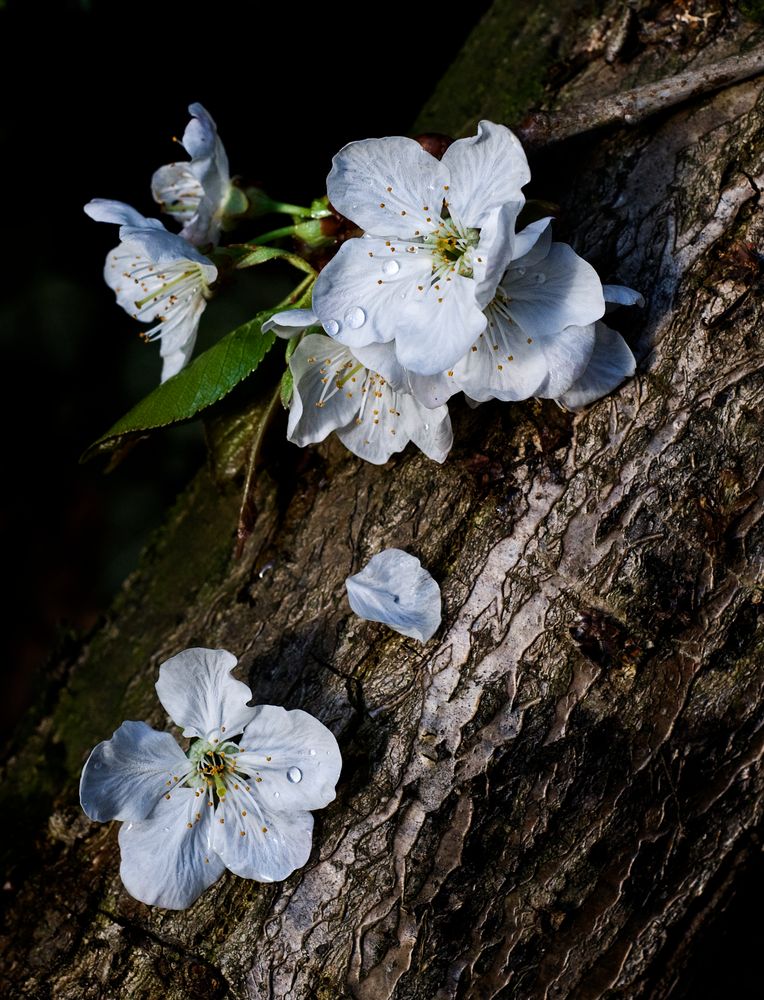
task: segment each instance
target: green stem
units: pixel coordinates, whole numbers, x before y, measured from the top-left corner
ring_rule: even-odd
[[[316,274],[314,273],[310,274],[297,286],[293,290],[287,297],[278,303],[277,309],[288,306],[293,305],[301,299],[306,293],[308,289],[315,280]],[[299,307],[304,307],[301,302]]]
[[[244,546],[252,531],[256,515],[254,500],[254,490],[256,474],[260,465],[260,456],[267,430],[274,416],[281,409],[281,393],[279,384],[270,400],[260,420],[253,439],[245,481],[237,528],[237,543],[235,552],[236,558],[240,557]]]
[[[303,207],[281,202],[271,201],[270,208],[274,213],[280,213],[307,218],[311,218],[313,214],[310,208]]]
[[[292,225],[273,230],[265,234],[259,236],[251,242],[255,244],[260,245],[282,237],[290,236],[295,234],[297,229],[297,225]]]

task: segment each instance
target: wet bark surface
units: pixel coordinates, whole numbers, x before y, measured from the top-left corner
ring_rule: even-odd
[[[453,407],[457,443],[442,468],[410,450],[381,469],[362,464],[332,441],[303,455],[278,444],[256,488],[256,527],[240,560],[232,559],[241,468],[235,434],[178,504],[101,628],[83,644],[61,652],[34,717],[11,749],[2,784],[5,821],[12,826],[2,943],[6,995],[23,997],[310,998],[682,998],[684,969],[759,858],[764,798],[762,512],[761,186],[764,182],[763,81],[757,78],[700,98],[638,124],[598,132],[536,154],[534,194],[560,202],[559,233],[611,280],[643,291],[646,310],[614,318],[638,353],[638,376],[576,417],[546,402]],[[167,725],[152,688],[159,662],[190,644],[234,650],[256,702],[309,710],[336,732],[345,762],[336,801],[317,816],[311,861],[283,884],[265,886],[226,875],[187,912],[173,913],[138,904],[121,887],[116,824],[93,825],[78,811],[75,782],[88,751],[127,717]],[[515,100],[565,107],[722,58],[761,41],[759,25],[722,3],[538,4],[529,16],[499,1],[478,29],[418,124],[456,133],[483,115],[513,123],[502,111]],[[415,552],[443,586],[444,624],[425,646],[351,615],[343,580],[383,547]],[[539,71],[522,98],[508,97],[511,73],[534,43]],[[484,83],[469,87],[481,52]]]

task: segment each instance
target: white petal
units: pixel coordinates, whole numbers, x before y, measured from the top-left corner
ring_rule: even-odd
[[[124,823],[120,830],[119,841],[122,856],[120,874],[125,887],[132,896],[145,903],[169,909],[184,909],[190,906],[200,894],[220,877],[224,870],[224,864],[212,848],[213,809],[190,788],[175,788],[167,798],[162,797],[151,815],[143,821]]]
[[[255,786],[250,785],[250,792],[243,788],[233,794],[227,795],[216,811],[213,840],[214,848],[227,867],[239,876],[263,882],[281,881],[307,862],[311,849],[313,818],[311,812],[275,813],[263,807],[260,796],[255,793]]]
[[[423,376],[408,372],[407,385],[408,390],[425,408],[432,409],[443,406],[453,395],[461,391],[461,387],[455,380],[454,371],[462,366],[462,362],[458,362],[456,368],[433,375]]]
[[[382,622],[402,634],[423,642],[428,641],[439,627],[441,620],[441,589],[417,558],[401,550],[392,548],[375,555],[362,571],[345,579],[348,597],[352,610],[364,619]]]
[[[396,357],[394,342],[371,344],[353,349],[353,354],[367,369],[380,375],[396,390],[407,384],[407,374]]]
[[[228,739],[242,732],[256,710],[246,704],[251,698],[251,691],[247,685],[230,675],[238,660],[230,652],[221,649],[189,648],[165,661],[160,668],[156,689],[160,702],[173,720],[183,728],[183,735],[187,737],[200,737],[207,740]]]
[[[299,709],[289,711],[277,706],[257,706],[255,716],[246,728],[240,742],[242,750],[236,757],[236,768],[250,775],[248,784],[262,809],[271,812],[304,811],[322,808],[334,799],[342,764],[341,754],[335,736],[318,719]]]
[[[130,226],[121,226],[120,237],[125,245],[139,251],[150,261],[160,266],[185,262],[198,268],[207,286],[217,279],[217,269],[210,259],[200,253],[183,237],[169,232],[163,228],[138,228]]]
[[[500,284],[509,301],[507,308],[515,322],[531,337],[538,337],[561,330],[570,325],[583,326],[592,323],[604,314],[605,306],[600,280],[593,268],[565,244],[556,243],[551,246],[548,256],[528,268],[512,265]]]
[[[595,323],[584,326],[570,326],[558,333],[545,335],[538,338],[538,346],[543,353],[548,372],[543,384],[533,393],[540,398],[557,398],[565,392],[582,376],[590,362],[596,341]]]
[[[198,211],[204,192],[202,185],[190,169],[190,165],[186,161],[163,166],[154,173],[151,184],[153,197],[163,211],[171,215],[178,221],[184,224],[190,221]]]
[[[190,763],[171,734],[154,730],[143,722],[126,721],[120,726],[109,740],[99,743],[91,753],[83,769],[80,784],[80,801],[83,809],[90,818],[97,821],[120,820],[143,820],[165,794],[190,772]]]
[[[626,378],[633,375],[635,371],[635,359],[628,346],[619,333],[598,322],[596,326],[596,343],[589,363],[583,375],[569,390],[557,399],[561,404],[572,410],[581,408],[612,391]]]
[[[320,274],[313,289],[313,307],[326,332],[335,339],[354,348],[393,340],[400,328],[417,309],[423,299],[429,298],[432,255],[419,245],[382,240],[375,238],[347,240]]]
[[[615,285],[603,285],[603,292],[606,303],[617,305],[637,305],[644,308],[645,302],[644,297],[638,292],[625,286]]]
[[[162,368],[160,382],[163,383],[183,369],[190,359],[195,345],[197,330],[197,325],[189,332],[187,338],[182,346],[174,350],[166,350],[160,349],[160,354],[162,358]]]
[[[487,121],[481,121],[475,136],[456,141],[444,153],[443,162],[451,174],[450,186],[447,196],[450,211],[465,225],[478,228],[482,226],[490,212],[510,202],[525,203],[521,189],[530,179],[530,172],[525,154],[517,137],[506,127]]]
[[[534,395],[548,375],[548,366],[541,345],[495,308],[488,310],[488,326],[461,360],[445,375],[472,400],[481,402],[494,398],[505,401],[522,400]]]
[[[407,432],[413,442],[426,456],[442,464],[447,457],[453,443],[453,431],[447,406],[440,406],[436,408],[427,408],[409,396],[399,397],[401,408],[406,420]]]
[[[347,424],[354,416],[362,402],[362,390],[368,373],[353,357],[349,349],[321,334],[309,334],[300,342],[289,362],[294,381],[294,389],[290,407],[287,435],[288,439],[301,447],[323,440],[332,431]]]
[[[480,233],[479,243],[471,255],[476,285],[475,298],[480,308],[485,308],[493,298],[502,277],[516,254],[515,238],[515,227],[517,216],[522,206],[520,202],[513,202],[505,205],[490,214],[485,221]]]
[[[122,202],[106,199],[93,199],[83,207],[85,212],[90,218],[98,221],[144,228],[152,228],[165,229],[160,220],[146,218],[130,206]]]
[[[349,143],[334,157],[331,171],[327,179],[327,190],[330,202],[337,210],[370,234],[382,237],[413,238],[418,233],[435,229],[449,181],[449,173],[442,163],[426,151],[414,140],[398,136]],[[427,223],[428,217],[436,223]]]
[[[516,235],[514,251],[515,255],[515,266],[531,266],[547,256],[552,244],[551,217],[545,217],[528,225]]]
[[[263,334],[272,330],[281,338],[290,339],[310,327],[318,324],[318,319],[311,309],[293,309],[279,312],[264,322],[262,326]]]

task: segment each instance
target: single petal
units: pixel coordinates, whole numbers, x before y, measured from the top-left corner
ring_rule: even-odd
[[[163,383],[183,369],[190,359],[195,345],[198,325],[198,319],[196,325],[188,332],[184,343],[176,349],[164,348],[164,342],[159,351],[162,358],[162,368],[160,382]]]
[[[200,103],[196,102],[188,106],[188,112],[192,117],[187,126],[184,133],[182,143],[186,150],[193,159],[200,159],[208,157],[219,156],[222,148],[218,135],[216,125],[212,117]],[[227,170],[227,159],[225,165]]]
[[[187,262],[198,267],[207,285],[212,284],[217,279],[217,269],[210,259],[201,253],[180,235],[171,233],[163,228],[138,228],[130,226],[121,226],[120,237],[125,244],[140,251],[144,257],[159,266],[174,263]]]
[[[321,809],[335,798],[335,788],[342,766],[341,754],[336,739],[329,729],[310,714],[298,709],[289,711],[277,706],[257,706],[255,716],[245,729],[240,742],[241,751],[236,758],[236,768],[250,776],[248,783],[262,809],[271,812]]]
[[[638,292],[625,286],[615,285],[603,285],[603,293],[606,303],[616,305],[627,305],[625,306],[637,305],[644,308],[645,302],[644,297]]]
[[[167,660],[160,667],[156,688],[160,702],[173,720],[183,728],[183,735],[187,737],[200,737],[213,742],[220,739],[222,734],[228,739],[242,732],[256,710],[246,704],[251,698],[251,691],[247,685],[230,675],[238,660],[228,651],[221,649],[189,648]]]
[[[626,343],[619,333],[598,322],[596,326],[596,342],[588,365],[582,376],[562,395],[557,398],[562,405],[572,410],[579,409],[609,393],[619,385],[624,379],[633,375],[636,367],[634,356]]]
[[[290,339],[312,326],[318,325],[318,319],[311,309],[292,309],[277,313],[262,324],[262,332],[266,333],[272,330],[281,338]]]
[[[510,202],[525,203],[521,189],[530,179],[530,172],[525,154],[517,137],[505,126],[486,121],[480,121],[476,135],[452,143],[444,154],[442,163],[449,169],[451,177],[447,197],[449,210],[464,225],[480,228],[492,211]]]
[[[256,794],[254,785],[248,790],[242,787],[234,793],[229,793],[216,810],[214,825],[213,844],[215,850],[226,866],[237,875],[262,882],[281,881],[307,862],[311,849],[313,817],[310,812],[274,812],[263,807],[261,797]]]
[[[345,579],[348,597],[352,610],[363,619],[382,622],[402,634],[426,643],[441,624],[441,595],[439,586],[417,558],[401,550],[392,548],[375,555],[361,572]]]
[[[380,237],[409,239],[436,228],[444,196],[448,192],[449,172],[443,163],[424,150],[417,141],[397,136],[359,141],[348,144],[334,157],[331,171],[327,179],[327,190],[330,202],[337,210],[367,232]]]
[[[514,251],[515,255],[516,266],[531,266],[547,257],[552,244],[551,217],[545,217],[527,225],[523,230],[516,234]]]
[[[289,362],[294,382],[286,438],[301,447],[324,440],[334,430],[345,425],[352,419],[362,403],[362,393],[367,375],[366,369],[354,359],[349,349],[321,334],[308,334],[299,344]]]
[[[407,421],[407,431],[413,443],[429,458],[440,463],[444,462],[453,444],[453,432],[449,412],[447,406],[432,408],[425,407],[410,396],[404,396],[401,406]],[[407,416],[407,411],[412,411],[411,418]]]
[[[428,409],[433,409],[445,405],[450,398],[461,390],[461,386],[456,382],[454,374],[456,368],[462,368],[464,363],[460,361],[455,368],[432,375],[425,376],[414,373],[407,373],[407,389],[415,399]]]
[[[538,339],[539,348],[543,353],[548,373],[542,385],[533,394],[542,398],[556,398],[569,389],[584,373],[590,361],[596,342],[596,324],[592,323],[584,327],[570,326],[558,333],[544,335]]]
[[[160,206],[162,211],[173,216],[176,221],[182,224],[188,223],[197,213],[204,194],[204,188],[191,170],[188,162],[167,164],[154,172],[151,184],[153,198]]]
[[[539,341],[529,337],[510,318],[499,304],[487,310],[488,325],[463,358],[445,374],[448,379],[474,401],[481,402],[494,398],[505,401],[516,401],[533,397],[548,375],[547,361]]]
[[[594,322],[604,314],[605,306],[601,283],[595,270],[566,244],[554,243],[545,259],[527,268],[518,262],[509,269],[501,283],[501,288],[508,301],[507,308],[514,321],[531,337],[553,333],[571,325],[584,326]]]
[[[192,788],[177,788],[161,799],[148,819],[124,823],[119,834],[121,853],[120,875],[127,891],[135,898],[147,904],[170,909],[184,909],[190,906],[203,891],[218,879],[224,870],[224,864],[212,848],[213,810]]]
[[[394,342],[371,344],[353,349],[353,354],[367,369],[380,375],[389,383],[392,389],[397,390],[407,384],[407,374],[396,357]]]
[[[473,276],[476,284],[475,293],[476,303],[484,309],[493,299],[500,281],[517,253],[516,246],[515,223],[522,206],[522,202],[511,202],[494,211],[487,217],[481,230],[479,243],[472,254]]]
[[[130,206],[122,202],[106,199],[93,199],[84,206],[85,213],[91,218],[97,221],[143,228],[152,228],[165,229],[160,220],[146,218]]]
[[[144,820],[165,794],[190,772],[190,763],[171,734],[156,731],[143,722],[126,721],[116,730],[111,738],[98,744],[91,753],[83,769],[80,784],[80,801],[83,809],[90,819],[98,821],[119,820]]]

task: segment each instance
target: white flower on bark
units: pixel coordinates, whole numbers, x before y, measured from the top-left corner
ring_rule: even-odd
[[[413,140],[398,136],[350,143],[336,155],[326,184],[332,205],[364,230],[365,237],[347,240],[316,280],[312,305],[326,333],[351,349],[393,341],[398,362],[412,372],[428,375],[448,369],[466,353],[487,325],[486,307],[493,298],[500,278],[514,254],[515,222],[525,200],[521,188],[531,178],[524,152],[517,138],[506,127],[483,121],[476,136],[454,142],[439,161]]]
[[[307,334],[297,346],[289,361],[294,384],[287,430],[287,439],[302,447],[322,441],[333,431],[350,451],[372,464],[384,464],[411,441],[431,459],[443,463],[454,440],[447,406],[428,408],[408,393],[399,390],[407,375],[397,364],[392,344],[380,344],[352,350],[321,334]],[[273,329],[281,337],[291,337],[317,324],[317,317],[308,310],[292,310],[276,314],[263,325],[264,332]],[[385,376],[379,373],[380,366],[387,372]]]
[[[237,659],[226,651],[191,648],[162,663],[156,687],[160,702],[187,737],[195,739],[185,754],[170,733],[156,731],[142,722],[124,722],[110,739],[95,746],[83,770],[79,789],[82,808],[93,821],[120,820],[121,878],[129,893],[143,902],[170,909],[185,909],[227,869],[243,877],[264,882],[283,880],[308,861],[314,820],[310,812],[333,801],[342,759],[334,736],[322,723],[301,710],[287,711],[277,706],[249,706],[250,688],[230,675]]]
[[[195,103],[187,108],[192,117],[183,135],[182,144],[191,157],[190,161],[176,162],[161,167],[154,174],[152,180],[152,195],[164,212],[173,216],[182,226],[181,235],[193,245],[217,244],[228,204],[234,189],[231,181],[227,156],[213,119],[201,104]]]
[[[506,401],[522,400],[534,396],[557,398],[579,379],[589,363],[596,340],[594,323],[604,314],[605,304],[601,282],[594,269],[566,244],[553,243],[548,218],[529,226],[516,236],[515,254],[485,311],[487,326],[463,357],[449,369],[433,377],[411,376],[410,384],[413,392],[427,405],[440,405],[461,389],[472,400],[479,402],[494,398]]]
[[[115,293],[120,306],[134,318],[155,325],[141,334],[145,340],[159,340],[163,365],[161,377],[162,383],[182,369],[192,354],[200,320],[210,293],[210,285],[217,279],[217,267],[182,237],[168,232],[159,220],[146,218],[124,203],[103,199],[94,199],[85,206],[85,212],[94,220],[119,224],[120,244],[107,255],[103,277]]]
[[[427,642],[441,624],[441,594],[439,586],[427,570],[422,567],[419,559],[399,549],[391,548],[375,555],[360,572],[346,579],[348,598],[353,612],[367,620],[382,622],[403,635]]]

